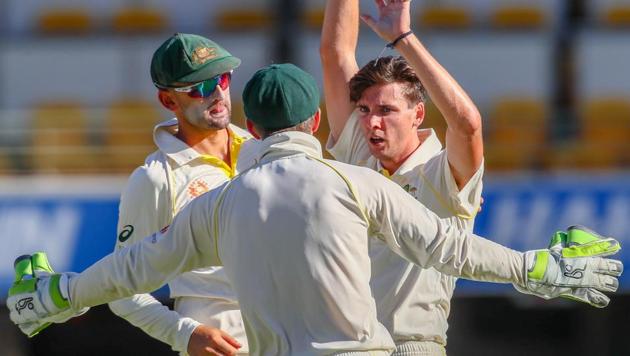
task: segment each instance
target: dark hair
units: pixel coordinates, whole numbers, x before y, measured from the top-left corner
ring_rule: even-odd
[[[411,67],[403,57],[397,57],[389,56],[375,59],[371,61],[359,70],[351,79],[349,83],[350,93],[350,100],[356,103],[361,97],[364,91],[370,87],[378,84],[399,83],[403,85],[403,94],[410,103],[415,104],[421,102],[425,102],[427,94],[423,85]]]

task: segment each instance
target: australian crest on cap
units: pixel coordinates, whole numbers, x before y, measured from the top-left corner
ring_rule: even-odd
[[[203,64],[209,60],[215,58],[216,56],[216,50],[215,48],[203,47],[196,47],[192,53],[192,58],[191,58],[193,63],[199,65]]]

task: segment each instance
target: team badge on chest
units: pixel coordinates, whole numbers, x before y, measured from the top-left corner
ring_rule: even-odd
[[[190,197],[194,198],[208,191],[209,190],[209,186],[208,185],[205,181],[198,179],[189,184],[187,190]]]

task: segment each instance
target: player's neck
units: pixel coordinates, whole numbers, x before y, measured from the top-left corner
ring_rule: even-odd
[[[200,154],[214,156],[221,159],[230,165],[229,144],[229,133],[227,128],[225,129],[200,131],[196,130],[186,130],[188,129],[179,130],[176,136]]]

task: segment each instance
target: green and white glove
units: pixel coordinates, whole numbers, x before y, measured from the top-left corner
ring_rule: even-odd
[[[612,238],[605,238],[587,228],[580,226],[571,226],[564,232],[558,232],[553,236],[548,250],[539,250],[527,251],[524,255],[528,272],[526,277],[527,281],[525,287],[515,285],[516,289],[523,293],[536,295],[545,299],[563,297],[587,303],[595,307],[603,308],[607,306],[610,300],[603,292],[615,292],[618,287],[618,278],[623,270],[623,264],[619,261],[603,257],[615,254],[621,249],[619,242]]]
[[[56,274],[51,268],[45,253],[39,252],[32,255],[19,256],[14,263],[15,273],[15,280],[9,291],[7,302],[11,320],[29,337],[33,337],[52,323],[62,323],[71,318],[87,312],[88,308],[77,311],[72,309],[69,302],[69,279],[72,274],[68,273]]]

